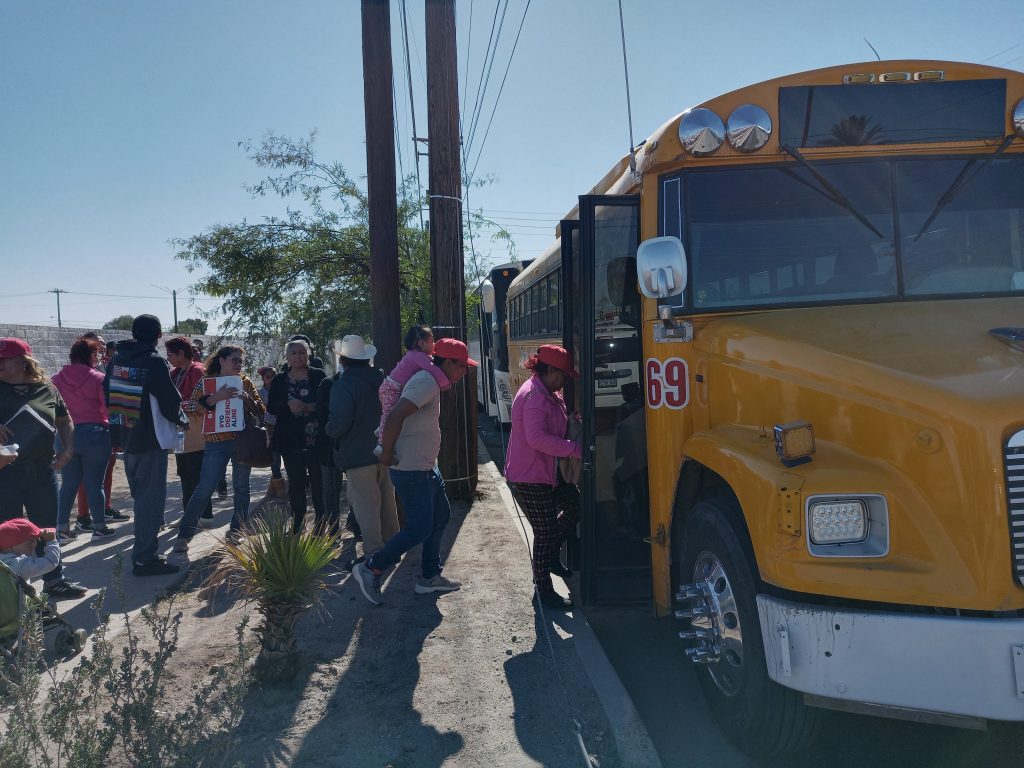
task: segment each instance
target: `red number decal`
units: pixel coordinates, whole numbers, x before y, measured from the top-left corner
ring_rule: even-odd
[[[664,407],[671,409],[683,409],[688,403],[689,396],[688,381],[688,369],[685,360],[678,358],[672,358],[662,361],[651,357],[646,364],[647,390],[649,407],[653,409]]]

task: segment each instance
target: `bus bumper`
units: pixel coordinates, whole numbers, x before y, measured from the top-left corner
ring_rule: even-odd
[[[901,708],[1006,721],[1024,721],[1024,618],[996,619],[828,609],[759,595],[757,601],[769,677],[783,686],[815,696]]]

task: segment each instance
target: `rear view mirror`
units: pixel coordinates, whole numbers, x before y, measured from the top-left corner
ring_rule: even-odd
[[[686,285],[687,277],[687,268],[684,248],[679,238],[672,236],[664,236],[647,240],[641,243],[637,251],[637,273],[639,285],[642,293],[649,298],[662,299],[682,293]]]
[[[489,279],[485,279],[481,285],[480,291],[481,293],[481,302],[485,313],[490,314],[494,313],[495,309],[495,291],[492,283]]]

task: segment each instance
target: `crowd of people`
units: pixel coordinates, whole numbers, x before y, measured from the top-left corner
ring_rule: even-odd
[[[134,319],[131,339],[107,344],[98,333],[85,334],[71,345],[68,364],[49,379],[22,338],[0,338],[0,443],[8,447],[0,453],[0,535],[0,557],[27,575],[42,577],[44,590],[51,598],[80,597],[88,591],[64,569],[60,546],[86,534],[101,542],[120,533],[112,524],[130,517],[111,506],[111,472],[121,456],[133,503],[132,573],[139,577],[172,574],[181,568],[160,552],[159,533],[166,523],[168,456],[173,452],[183,500],[173,552],[186,553],[198,529],[213,525],[212,499],[230,464],[234,507],[226,537],[243,536],[250,513],[250,469],[238,430],[219,428],[227,403],[237,403],[236,423],[266,426],[270,436],[270,494],[281,494],[287,480],[292,533],[303,532],[310,493],[315,533],[334,536],[340,532],[343,482],[352,519],[346,525],[360,533],[363,553],[347,564],[367,601],[382,604],[381,579],[413,546],[422,545],[421,571],[414,588],[417,594],[454,591],[461,583],[442,574],[441,542],[451,511],[437,462],[441,440],[439,423],[441,391],[459,382],[475,362],[461,340],[434,338],[429,326],[416,325],[405,336],[406,355],[388,376],[373,364],[377,349],[357,335],[346,335],[336,347],[339,371],[329,375],[304,335],[289,338],[283,365],[258,368],[260,387],[245,375],[246,351],[237,345],[223,345],[204,358],[201,346],[181,335],[163,341],[159,318],[142,314]],[[506,478],[535,531],[533,565],[538,599],[546,606],[567,611],[573,604],[555,593],[549,575],[571,575],[558,559],[559,548],[579,519],[579,495],[564,462],[581,458],[580,442],[566,436],[570,419],[561,391],[568,377],[577,377],[569,355],[563,348],[544,344],[526,365],[534,374],[514,398]],[[77,502],[76,523],[71,525],[71,511]],[[396,498],[405,514],[400,524]]]
[[[233,504],[227,537],[239,536],[251,514],[250,465],[238,458],[237,432],[206,428],[220,401],[242,402],[243,423],[267,425],[270,436],[271,494],[280,492],[287,479],[293,533],[303,531],[308,490],[312,502],[313,528],[319,534],[336,535],[341,525],[341,492],[345,481],[353,528],[359,530],[363,553],[347,564],[360,570],[359,586],[375,602],[380,602],[380,574],[416,544],[424,544],[423,570],[415,588],[418,594],[459,590],[459,583],[441,576],[440,539],[451,512],[436,465],[440,442],[440,391],[463,378],[472,361],[465,344],[452,338],[435,341],[429,327],[417,326],[407,335],[408,354],[388,377],[372,363],[377,350],[357,335],[346,336],[336,348],[339,372],[330,376],[304,336],[290,338],[280,370],[268,365],[259,369],[260,388],[245,375],[246,351],[237,345],[222,345],[203,360],[202,349],[184,336],[164,340],[159,318],[145,313],[134,318],[130,339],[109,345],[97,334],[87,334],[72,344],[67,365],[49,379],[24,339],[0,339],[0,443],[8,446],[0,455],[0,524],[11,522],[16,530],[43,533],[17,545],[16,559],[24,571],[43,576],[43,591],[52,598],[80,597],[88,591],[63,568],[60,548],[89,533],[93,541],[108,540],[122,533],[112,524],[130,517],[111,506],[111,471],[120,456],[132,498],[131,572],[138,577],[173,573],[181,568],[160,551],[159,532],[166,525],[168,456],[173,453],[183,504],[172,552],[185,553],[199,528],[212,524],[212,498],[230,463]],[[403,528],[398,523],[396,496],[406,514]],[[74,526],[70,514],[77,499],[80,505]]]

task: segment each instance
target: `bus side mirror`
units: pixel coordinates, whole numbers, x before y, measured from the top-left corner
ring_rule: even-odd
[[[659,299],[680,294],[685,289],[687,278],[687,268],[684,248],[679,238],[672,236],[664,236],[646,240],[640,244],[637,253],[637,273],[639,285],[642,293],[649,298]]]
[[[485,279],[481,285],[480,289],[481,293],[481,302],[485,313],[489,314],[493,314],[495,310],[495,292],[493,284],[489,279]]]

